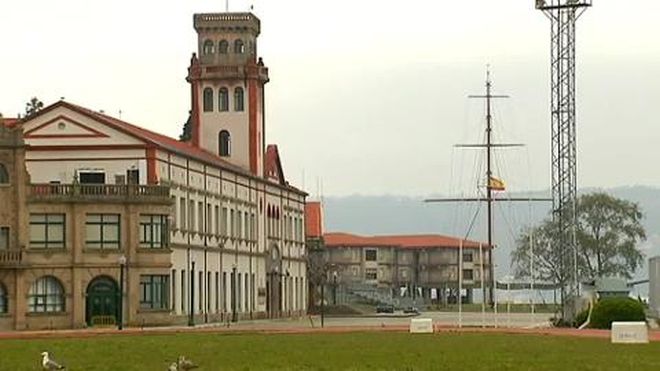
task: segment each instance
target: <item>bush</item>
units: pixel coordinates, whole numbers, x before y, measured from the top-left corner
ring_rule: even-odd
[[[594,307],[589,328],[610,329],[611,327],[611,323],[615,321],[645,321],[646,318],[643,304],[631,298],[608,298],[598,301]]]

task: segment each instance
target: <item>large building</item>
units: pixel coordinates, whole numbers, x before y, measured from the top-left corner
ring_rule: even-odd
[[[485,243],[440,235],[397,235],[363,236],[346,233],[324,233],[322,203],[309,201],[306,206],[306,235],[310,260],[310,279],[317,277],[310,285],[311,306],[319,304],[320,286],[326,287],[324,296],[326,302],[340,302],[345,298],[353,299],[357,296],[394,304],[414,301],[420,304],[447,304],[456,303],[460,294],[464,303],[473,302],[475,289],[480,289],[489,283],[491,268],[490,254],[491,248]]]
[[[460,291],[463,302],[472,304],[474,297],[474,289],[488,284],[490,267],[488,245],[473,241],[438,235],[397,235],[365,236],[343,233],[324,233],[323,238],[325,249],[325,260],[328,266],[328,281],[351,292],[363,292],[373,291],[383,297],[406,297],[416,299],[420,302],[444,304],[456,303]]]
[[[17,122],[6,121],[21,130],[26,144],[25,161],[30,180],[28,191],[37,192],[49,208],[31,203],[6,215],[24,215],[24,224],[7,225],[13,259],[4,262],[0,253],[0,284],[7,294],[0,293],[0,309],[12,315],[14,328],[81,327],[87,322],[84,314],[90,310],[89,295],[93,283],[102,279],[110,291],[117,291],[120,257],[126,257],[125,322],[130,325],[194,323],[300,315],[306,311],[306,271],[304,229],[305,193],[287,183],[276,145],[265,146],[264,86],[268,81],[268,70],[256,53],[261,21],[251,13],[195,14],[194,27],[198,35],[198,52],[192,56],[187,79],[191,87],[190,141],[183,142],[63,100]],[[56,287],[64,304],[46,305],[38,315],[45,320],[36,324],[19,318],[37,316],[19,299],[40,278],[26,272],[38,267],[50,283],[44,283],[48,302],[49,287]],[[144,233],[142,215],[167,217],[165,240],[159,248],[145,250],[137,240]],[[63,236],[55,245],[35,243],[43,237],[32,224],[44,223],[48,242],[52,221]],[[90,223],[99,226],[98,242],[73,238],[84,230],[89,233]],[[80,199],[80,187],[97,198],[95,202]]]

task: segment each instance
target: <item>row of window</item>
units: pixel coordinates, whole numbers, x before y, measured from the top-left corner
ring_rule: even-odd
[[[214,41],[208,39],[204,41],[202,51],[203,55],[211,55],[216,52],[215,45]],[[233,52],[236,54],[245,54],[245,43],[240,39],[235,39],[233,47]],[[217,50],[219,54],[229,54],[229,42],[226,40],[221,40],[218,44]]]
[[[375,268],[365,268],[365,280],[373,281],[378,279],[378,270]],[[474,280],[474,271],[471,269],[463,269],[463,273],[462,278],[465,280]],[[403,279],[407,278],[407,271],[401,269],[400,274]],[[353,275],[355,276],[357,272],[354,269]]]
[[[66,311],[66,295],[62,283],[56,278],[52,276],[45,276],[36,280],[31,286],[28,295],[28,312],[33,313],[61,313]],[[140,309],[148,309],[167,310],[169,307],[169,276],[165,275],[142,275],[140,278]],[[0,282],[0,314],[7,313],[9,300],[5,287]]]
[[[242,112],[245,108],[244,89],[241,87],[235,87],[233,95],[233,110],[237,112]],[[218,91],[218,103],[217,107],[218,111],[223,112],[229,111],[230,104],[229,103],[229,90],[225,87],[221,87]],[[203,90],[203,112],[214,112],[214,89],[208,87]]]
[[[252,212],[231,209],[208,203],[205,206],[204,202],[191,200],[181,197],[176,207],[176,225],[178,229],[204,234],[224,236],[232,238],[251,240],[257,240],[257,233],[256,214]],[[303,219],[291,216],[284,218],[286,222],[270,218],[267,225],[267,235],[279,237],[283,234],[290,239],[302,242],[304,238]]]
[[[65,214],[30,214],[29,227],[29,247],[33,249],[64,249],[66,244],[66,219]],[[89,249],[107,250],[112,249],[116,250],[121,248],[121,216],[117,214],[87,214],[85,224],[85,247]],[[140,216],[139,223],[139,243],[140,248],[158,249],[167,247],[169,239],[168,230],[168,215],[155,215],[145,214]],[[9,228],[0,226],[0,249],[9,249]]]

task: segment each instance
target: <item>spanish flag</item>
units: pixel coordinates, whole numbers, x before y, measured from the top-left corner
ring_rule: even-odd
[[[494,191],[505,191],[505,185],[504,181],[494,177],[490,177],[489,182],[489,188]]]

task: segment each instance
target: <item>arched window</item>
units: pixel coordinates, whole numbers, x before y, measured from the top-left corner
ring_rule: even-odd
[[[240,39],[236,39],[234,45],[234,53],[239,54],[243,54],[245,51],[245,46],[244,42]]]
[[[8,312],[8,299],[7,292],[5,288],[1,282],[0,284],[0,314],[4,314]]]
[[[214,47],[214,42],[211,40],[206,40],[203,45],[203,55],[209,55],[214,53],[215,52]]]
[[[230,134],[227,130],[222,130],[219,134],[219,155],[223,157],[227,157],[231,155],[231,139]]]
[[[64,312],[65,308],[65,299],[64,290],[59,280],[51,276],[44,276],[35,281],[32,285],[29,291],[28,301],[29,305],[29,313]]]
[[[237,111],[244,111],[244,91],[241,87],[237,87],[234,91],[234,110]]]
[[[218,101],[219,106],[218,109],[220,111],[228,111],[229,109],[229,93],[227,88],[223,87],[224,88],[220,88],[219,92]]]
[[[9,182],[9,175],[5,166],[5,165],[0,163],[0,184],[8,184]]]
[[[204,112],[212,112],[213,110],[213,98],[214,94],[212,89],[210,88],[205,88],[203,94],[203,108]]]
[[[225,40],[223,40],[219,42],[218,49],[219,54],[227,54],[228,52],[229,47],[229,43]]]

